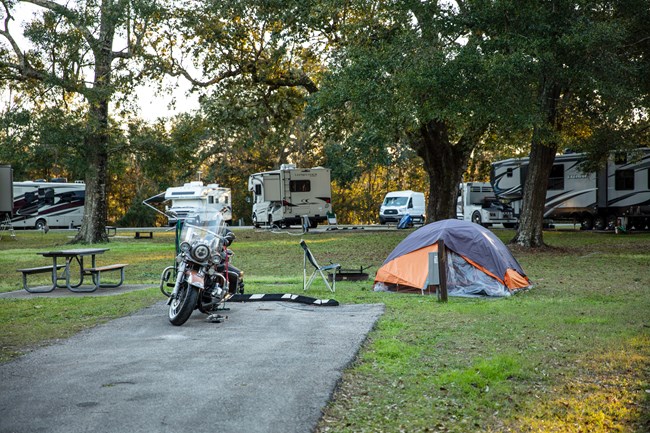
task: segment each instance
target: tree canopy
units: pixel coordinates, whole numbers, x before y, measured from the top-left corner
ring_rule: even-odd
[[[90,0],[63,5],[46,0],[4,1],[0,39],[0,74],[12,88],[13,101],[0,114],[2,147],[0,157],[14,165],[18,173],[47,177],[57,171],[73,178],[84,176],[91,193],[81,237],[86,241],[104,240],[103,223],[128,214],[133,222],[153,218],[128,209],[168,186],[192,179],[200,169],[205,180],[233,188],[235,213],[248,218],[246,176],[290,162],[305,166],[331,166],[335,192],[354,201],[342,203],[338,207],[351,222],[372,221],[380,197],[390,189],[428,188],[428,219],[455,218],[457,184],[462,180],[484,180],[491,160],[532,152],[524,209],[516,242],[531,246],[543,245],[541,222],[546,181],[556,150],[567,147],[592,153],[595,165],[611,150],[648,144],[649,1],[645,0],[535,2],[468,0],[449,2],[410,0],[404,2],[319,0],[314,2],[241,0],[211,1]],[[159,86],[164,75],[187,81],[200,98],[201,110],[149,124],[123,116],[132,106],[135,85]],[[29,3],[40,12],[28,19],[22,35],[13,18],[18,6]]]

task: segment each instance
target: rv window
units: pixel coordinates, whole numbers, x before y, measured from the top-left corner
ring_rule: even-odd
[[[260,184],[256,184],[258,185],[255,185],[255,195],[261,195],[262,193],[262,189]]]
[[[290,183],[290,192],[310,192],[310,181],[308,180],[291,180]]]
[[[53,205],[54,203],[55,194],[53,188],[47,188],[43,190],[43,203],[47,205]]]
[[[214,202],[214,196],[208,196],[208,202],[209,204],[213,204]]]
[[[409,208],[413,208],[413,205],[412,198],[409,198],[408,207]]]
[[[513,177],[513,170],[512,168],[508,168],[506,172],[506,177]]]
[[[64,192],[66,193],[62,193],[59,198],[59,203],[68,203],[72,202],[75,198],[74,192]]]
[[[615,175],[615,190],[634,190],[634,169],[627,169],[625,170],[616,170]]]
[[[548,190],[564,190],[564,165],[559,164],[557,165],[553,165],[549,177],[548,186]]]

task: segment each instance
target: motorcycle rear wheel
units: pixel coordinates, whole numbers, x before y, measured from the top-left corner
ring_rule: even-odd
[[[192,313],[197,303],[198,295],[198,290],[187,284],[187,282],[182,282],[177,293],[177,297],[173,299],[169,307],[169,322],[176,326],[180,326],[188,320]]]

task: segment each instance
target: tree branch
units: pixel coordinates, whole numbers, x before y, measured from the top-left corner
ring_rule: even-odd
[[[70,23],[82,33],[89,45],[94,46],[98,43],[97,39],[88,31],[79,15],[74,11],[65,6],[50,0],[20,0],[26,3],[30,3],[59,14],[69,20]]]

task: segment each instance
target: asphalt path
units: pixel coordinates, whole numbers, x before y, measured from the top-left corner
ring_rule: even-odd
[[[384,305],[343,305],[336,307],[320,307],[281,302],[231,303],[223,323],[207,323],[205,315],[195,312],[184,326],[176,327],[168,324],[165,305],[161,302],[130,316],[114,320],[47,347],[35,350],[18,359],[0,366],[0,432],[104,432],[108,433],[141,432],[243,432],[248,433],[313,431],[344,370],[355,358],[368,333],[384,311]]]

